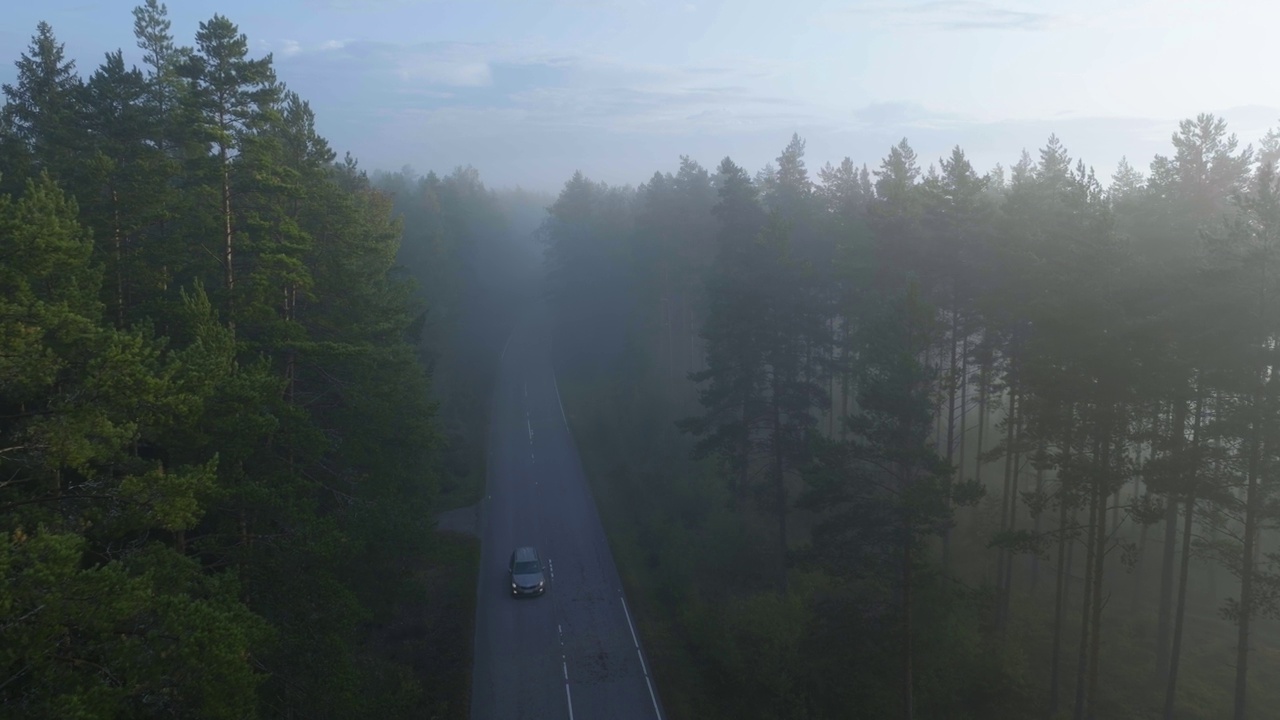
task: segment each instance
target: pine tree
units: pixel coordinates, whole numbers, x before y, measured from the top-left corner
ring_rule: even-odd
[[[977,499],[976,485],[949,483],[952,469],[926,441],[932,429],[932,370],[920,361],[933,339],[934,311],[921,303],[913,285],[906,295],[879,308],[859,332],[858,412],[844,419],[851,433],[848,442],[820,440],[815,463],[808,468],[807,478],[811,488],[805,505],[821,511],[821,519],[815,527],[813,543],[816,554],[837,571],[860,577],[891,577],[895,601],[892,606],[898,645],[900,696],[899,717],[914,718],[916,705],[914,605],[913,592],[926,538],[941,534],[950,523],[952,498],[968,503]]]
[[[23,178],[34,178],[42,169],[59,181],[69,181],[77,171],[76,157],[80,149],[79,116],[82,88],[81,80],[75,72],[75,62],[65,58],[63,45],[56,40],[50,25],[41,21],[28,49],[17,62],[17,79],[14,85],[5,84],[2,89],[7,101],[3,110],[7,142],[15,145],[10,151],[21,164],[23,157],[31,165],[9,179],[11,183],[21,183]]]
[[[960,148],[955,147],[950,157],[940,162],[941,172],[935,181],[925,183],[925,224],[934,248],[929,267],[920,268],[921,274],[928,278],[935,297],[934,304],[943,310],[941,320],[946,330],[940,334],[941,347],[938,351],[948,366],[940,376],[942,388],[939,397],[940,405],[944,405],[941,419],[945,426],[945,443],[940,451],[948,463],[954,465],[957,447],[957,402],[963,404],[966,400],[961,394],[961,378],[965,371],[961,366],[968,353],[968,339],[970,334],[973,289],[980,278],[975,271],[981,262],[979,241],[990,230],[991,210],[986,198],[986,181],[978,176]],[[943,533],[943,550],[942,565],[945,571],[950,565],[950,529]]]
[[[146,332],[118,330],[102,323],[98,289],[102,272],[92,263],[91,244],[75,220],[77,209],[45,174],[16,202],[0,197],[0,237],[4,237],[5,294],[0,299],[0,336],[6,339],[0,386],[5,410],[0,439],[7,450],[0,462],[11,482],[0,488],[0,514],[7,537],[0,550],[6,575],[0,602],[21,621],[6,626],[1,662],[9,679],[3,690],[4,703],[28,717],[110,716],[148,712],[236,717],[253,711],[258,678],[243,657],[265,639],[263,623],[236,602],[234,579],[204,575],[199,565],[162,541],[193,527],[202,519],[203,507],[215,494],[216,453],[174,461],[167,444],[209,397],[218,365],[229,366],[232,346],[212,333],[204,343],[172,351]],[[194,325],[209,317],[197,298],[187,309]]]
[[[270,56],[255,60],[248,57],[247,38],[225,17],[215,14],[209,21],[201,22],[196,37],[196,52],[186,57],[180,73],[190,81],[190,110],[200,124],[201,142],[213,146],[213,156],[200,159],[197,175],[217,190],[219,258],[223,279],[224,311],[233,328],[236,319],[235,302],[236,265],[235,242],[236,228],[233,201],[238,192],[233,186],[232,160],[242,149],[247,138],[264,123],[266,111],[274,106],[279,94]]]
[[[160,150],[152,144],[159,125],[147,111],[144,102],[147,92],[146,81],[137,69],[125,70],[122,52],[108,53],[105,63],[92,75],[85,88],[84,112],[87,141],[94,153],[91,168],[80,185],[85,222],[99,239],[98,256],[108,270],[111,280],[104,289],[104,297],[118,328],[138,319],[137,308],[141,296],[156,285],[156,280],[139,254],[139,235],[161,217],[162,209],[157,201],[166,195],[164,161]]]
[[[1274,277],[1280,243],[1280,181],[1274,161],[1260,165],[1248,188],[1235,194],[1233,201],[1239,213],[1223,230],[1211,235],[1209,266],[1212,293],[1205,300],[1227,314],[1217,313],[1214,327],[1232,339],[1217,346],[1231,348],[1231,356],[1220,357],[1223,438],[1237,450],[1226,464],[1234,476],[1235,492],[1222,498],[1225,515],[1231,519],[1237,543],[1215,543],[1214,554],[1239,580],[1239,595],[1229,600],[1222,612],[1237,628],[1233,719],[1242,720],[1247,716],[1251,636],[1255,616],[1280,616],[1280,605],[1272,589],[1277,583],[1273,562],[1259,553],[1260,529],[1275,519],[1274,483],[1268,481],[1266,469],[1275,463],[1278,412],[1275,349],[1278,309]]]
[[[745,500],[749,491],[757,428],[765,419],[765,397],[764,357],[753,330],[756,307],[748,289],[738,275],[746,263],[742,259],[763,225],[763,212],[758,203],[757,190],[743,169],[726,157],[719,166],[719,202],[713,209],[720,223],[717,257],[707,283],[707,317],[700,335],[706,343],[706,368],[689,376],[692,381],[705,387],[699,388],[699,401],[705,410],[703,416],[684,419],[678,424],[682,430],[700,439],[695,449],[696,456],[716,456],[727,478],[732,496],[738,501]]]

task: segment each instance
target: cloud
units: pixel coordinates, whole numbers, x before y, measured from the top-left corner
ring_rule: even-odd
[[[595,11],[651,9],[649,0],[552,0],[551,4],[556,7]]]
[[[385,8],[391,6],[420,4],[435,1],[433,0],[303,0],[303,4],[309,7],[324,10],[353,11],[367,11]]]
[[[396,72],[401,79],[409,82],[458,87],[473,87],[490,85],[492,79],[489,65],[482,61],[443,60],[427,56],[426,57],[406,58],[397,65]]]
[[[299,74],[311,76],[329,75],[332,82],[374,91],[396,92],[417,87],[481,87],[489,84],[493,78],[485,47],[470,44],[445,42],[402,45],[371,41],[353,41],[332,39],[313,47],[284,53],[286,62],[281,65],[286,75]]]
[[[761,91],[759,80],[771,76],[771,68],[759,65],[720,67],[682,66],[625,62],[608,56],[504,44],[434,43],[398,44],[366,41],[330,42],[285,55],[278,67],[282,78],[320,108],[322,96],[340,100],[344,114],[376,115],[382,123],[398,116],[413,124],[431,123],[470,136],[517,132],[531,125],[546,128],[597,128],[620,132],[677,133],[723,121],[741,127],[786,125],[788,118],[804,117],[808,110],[792,99]]]
[[[911,102],[883,102],[868,105],[855,110],[852,114],[852,119],[857,125],[868,128],[934,128],[951,126],[965,122],[960,116],[931,110],[920,104]]]
[[[1047,29],[1060,19],[1056,15],[1037,11],[1015,9],[980,0],[928,0],[924,2],[873,5],[837,11],[845,16],[852,15],[862,19],[870,19],[892,25],[950,31],[983,30],[1023,30],[1030,31]]]
[[[533,88],[513,94],[510,98],[514,107],[525,111],[525,121],[550,126],[572,126],[597,128],[616,132],[683,133],[730,124],[736,127],[761,126],[781,126],[803,115],[804,111],[786,100],[755,93],[740,87],[702,87],[654,85],[647,87],[583,87]]]
[[[776,82],[779,67],[771,64],[675,65],[629,62],[603,55],[507,44],[331,42],[309,47],[278,62],[281,77],[311,102],[338,148],[346,145],[375,166],[398,167],[406,161],[421,167],[445,168],[469,162],[491,173],[497,182],[557,183],[578,167],[610,182],[641,182],[666,160],[687,153],[712,165],[726,154],[754,169],[773,159],[793,131],[809,140],[812,168],[847,155],[874,168],[891,145],[906,135],[926,166],[959,143],[979,169],[1015,162],[1022,147],[1033,151],[1056,132],[1076,156],[1095,164],[1103,178],[1123,153],[1138,166],[1165,148],[1177,122],[1155,118],[1065,116],[992,122],[939,110],[903,99],[843,109],[802,101]],[[1271,118],[1280,114],[1259,107],[1241,115]]]

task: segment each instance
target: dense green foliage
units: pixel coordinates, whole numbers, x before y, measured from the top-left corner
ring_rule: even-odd
[[[271,57],[253,58],[237,26],[218,14],[200,26],[191,48],[175,44],[163,4],[149,0],[132,15],[143,68],[114,52],[83,78],[45,23],[38,27],[0,111],[0,716],[11,717],[421,717],[463,712],[475,542],[429,533],[434,512],[473,501],[481,486],[488,391],[517,308],[535,297],[533,228],[546,245],[544,281],[567,408],[671,717],[1237,718],[1275,707],[1279,616],[1280,278],[1280,133],[1243,150],[1218,117],[1185,120],[1145,176],[1125,161],[1106,187],[1053,136],[1038,153],[980,175],[959,148],[925,169],[905,138],[872,171],[847,159],[810,175],[798,135],[756,176],[726,157],[712,172],[688,158],[636,188],[612,188],[575,173],[557,197],[485,188],[475,170],[367,175],[318,135],[311,107],[276,78]]]
[[[337,163],[307,104],[276,79],[270,57],[252,59],[236,26],[219,15],[200,25],[193,48],[175,45],[163,5],[151,0],[133,12],[145,68],[126,68],[119,51],[83,80],[46,23],[39,26],[0,111],[0,531],[0,715],[29,718],[182,717],[417,717],[440,701],[423,697],[419,659],[395,657],[370,636],[408,602],[419,611],[430,586],[416,569],[427,556],[468,571],[475,551],[440,546],[429,531],[445,454],[425,367],[419,356],[424,306],[411,281],[397,275],[402,239],[389,194],[379,191],[350,157]],[[433,303],[485,291],[473,282],[441,287],[442,278],[430,278]],[[471,185],[440,201],[447,213],[468,213]],[[470,638],[453,639],[463,656]]]
[[[809,177],[798,136],[755,178],[727,158],[711,174],[690,160],[636,188],[609,188],[577,175],[566,184],[544,229],[567,405],[672,717],[1172,717],[1255,716],[1278,699],[1261,677],[1276,668],[1276,469],[1280,464],[1275,265],[1279,224],[1276,135],[1265,138],[1261,154],[1240,148],[1222,120],[1206,115],[1181,123],[1171,157],[1157,157],[1147,178],[1124,162],[1107,189],[1052,136],[1038,155],[979,175],[959,148],[924,170],[905,139],[871,172],[846,160]]]

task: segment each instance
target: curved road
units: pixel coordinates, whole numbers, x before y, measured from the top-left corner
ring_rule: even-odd
[[[548,326],[541,313],[530,313],[514,328],[501,357],[491,412],[486,493],[481,506],[481,565],[478,582],[471,711],[471,720],[502,720],[567,718],[581,720],[664,720],[619,578],[569,431],[551,362]],[[542,597],[523,599],[510,598],[507,563],[513,547],[532,544],[539,549],[550,586]]]

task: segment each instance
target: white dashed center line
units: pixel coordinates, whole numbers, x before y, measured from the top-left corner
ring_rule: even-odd
[[[566,695],[570,720],[573,718],[573,714],[571,694],[567,669],[567,661],[562,651],[562,666],[564,675]],[[560,643],[563,648],[563,635],[562,626],[558,624],[557,627]],[[550,559],[548,563],[550,567]]]

